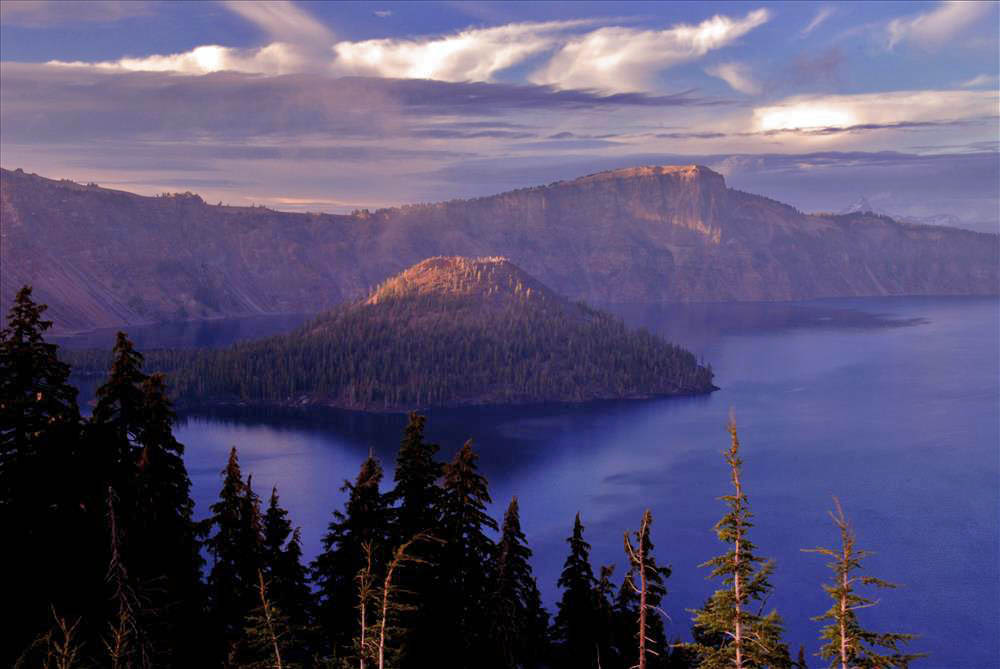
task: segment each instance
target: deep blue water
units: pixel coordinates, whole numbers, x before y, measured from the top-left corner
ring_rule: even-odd
[[[498,519],[513,494],[520,499],[523,528],[535,553],[533,565],[550,612],[559,596],[555,586],[575,513],[581,512],[595,565],[616,562],[623,569],[622,532],[636,527],[646,506],[654,513],[653,538],[658,561],[673,566],[666,603],[669,635],[688,636],[689,608],[699,605],[716,588],[697,565],[724,550],[710,529],[724,511],[717,497],[728,492],[728,474],[720,452],[729,444],[724,425],[731,409],[738,423],[743,449],[745,486],[757,521],[751,537],[762,555],[777,559],[773,604],[784,617],[792,653],[803,643],[810,654],[818,650],[818,624],[808,620],[829,606],[819,586],[829,577],[824,558],[801,552],[802,548],[834,545],[839,538],[826,513],[837,495],[857,530],[860,546],[876,552],[866,563],[869,572],[904,585],[881,594],[882,604],[860,615],[872,628],[919,634],[911,649],[932,653],[922,667],[1000,667],[1000,302],[994,298],[873,298],[776,305],[694,305],[664,309],[624,309],[628,319],[681,341],[713,365],[720,390],[707,397],[567,406],[430,411],[428,433],[448,457],[467,437],[475,439],[490,486]],[[331,512],[343,504],[342,481],[353,476],[369,447],[382,457],[390,483],[393,459],[405,417],[331,412],[304,416],[190,416],[179,427],[200,515],[216,496],[228,448],[238,446],[243,466],[263,496],[274,484],[303,534],[307,555],[315,555]]]

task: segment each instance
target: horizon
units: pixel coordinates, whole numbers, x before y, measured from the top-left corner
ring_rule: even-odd
[[[774,197],[803,211],[840,211],[861,197],[894,217],[953,216],[966,227],[995,232],[1000,225],[998,79],[997,3],[722,3],[618,4],[613,13],[588,3],[170,3],[151,2],[51,3],[10,1],[0,11],[0,70],[5,94],[0,102],[0,163],[55,179],[68,179],[141,194],[188,191],[236,206],[260,204],[279,211],[343,212],[489,195],[641,164],[702,164],[724,175],[730,187]]]

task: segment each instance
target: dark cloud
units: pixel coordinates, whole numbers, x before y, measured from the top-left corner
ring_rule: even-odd
[[[108,139],[115,137],[166,139],[213,137],[236,138],[312,134],[321,134],[340,139],[406,136],[413,122],[436,116],[495,117],[511,112],[580,110],[628,106],[667,107],[722,104],[726,101],[698,98],[689,91],[661,97],[638,93],[606,95],[576,90],[558,90],[545,86],[348,77],[336,78],[310,74],[266,76],[226,72],[200,76],[144,72],[103,72],[88,68],[2,63],[4,93],[0,111],[4,141],[43,143]],[[531,134],[493,124],[494,128],[458,135],[454,125],[417,130],[425,136],[451,138],[519,138],[528,138]],[[483,117],[467,122],[484,123]]]
[[[798,55],[791,63],[789,82],[796,84],[806,84],[815,86],[817,84],[838,84],[842,82],[841,72],[846,60],[842,50],[838,47],[832,47],[818,53],[809,52]]]

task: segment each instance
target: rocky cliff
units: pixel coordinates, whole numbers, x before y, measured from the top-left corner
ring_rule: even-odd
[[[0,175],[0,217],[2,237],[2,300],[4,310],[21,283],[33,283],[36,297],[51,306],[49,314],[60,331],[152,321],[281,312],[314,312],[362,295],[386,278],[425,258],[438,255],[505,256],[562,295],[595,303],[801,299],[819,297],[912,294],[996,294],[1000,285],[997,235],[906,223],[870,213],[807,215],[772,199],[727,188],[722,176],[701,166],[653,166],[618,170],[482,198],[363,212],[350,216],[299,214],[206,204],[195,194],[147,197],[5,170]]]

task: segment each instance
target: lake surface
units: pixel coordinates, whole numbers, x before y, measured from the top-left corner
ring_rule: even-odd
[[[474,438],[494,498],[493,513],[498,519],[512,496],[520,498],[523,528],[535,553],[533,566],[550,613],[559,594],[555,586],[565,556],[574,513],[581,512],[594,564],[618,563],[617,582],[623,572],[622,532],[637,527],[644,507],[653,510],[655,555],[673,568],[664,607],[671,617],[667,634],[688,638],[691,619],[686,609],[700,605],[716,586],[697,565],[723,551],[711,528],[725,510],[716,498],[729,492],[728,474],[721,453],[729,445],[724,423],[733,410],[743,443],[744,481],[757,522],[751,536],[761,555],[777,559],[773,604],[783,615],[793,656],[802,643],[810,655],[818,649],[818,624],[808,620],[829,607],[820,585],[830,577],[823,557],[800,552],[802,548],[835,545],[839,538],[826,513],[837,495],[857,530],[859,546],[876,552],[867,562],[867,572],[903,584],[899,590],[881,592],[882,604],[861,614],[863,622],[878,630],[920,634],[910,649],[932,653],[920,667],[1000,667],[1000,337],[1000,301],[994,298],[870,298],[786,304],[691,305],[659,309],[618,307],[629,321],[669,335],[712,364],[720,390],[706,397],[564,406],[429,411],[428,435],[448,457],[468,438]],[[353,479],[369,447],[382,458],[388,482],[405,418],[341,412],[272,416],[260,414],[188,416],[179,427],[200,515],[217,496],[227,452],[234,444],[262,497],[274,484],[302,531],[307,555],[314,556],[332,511],[343,506],[342,480]],[[217,338],[209,325],[199,345],[224,345],[233,340],[221,322]]]

